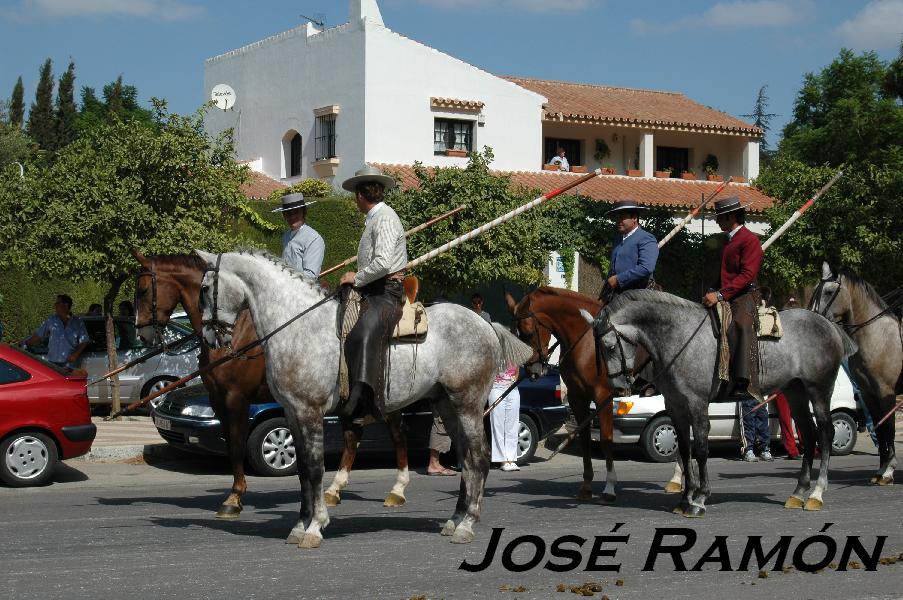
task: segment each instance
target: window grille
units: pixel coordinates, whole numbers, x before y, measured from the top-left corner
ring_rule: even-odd
[[[336,129],[335,131],[336,118],[336,114],[328,114],[316,117],[315,146],[315,159],[317,161],[336,157]]]

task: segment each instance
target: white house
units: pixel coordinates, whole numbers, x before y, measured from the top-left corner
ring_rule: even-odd
[[[249,162],[252,169],[287,184],[307,176],[329,180],[336,187],[365,163],[390,166],[406,185],[417,185],[411,167],[415,161],[434,166],[466,165],[466,151],[493,148],[495,169],[511,173],[513,182],[549,192],[576,175],[551,171],[543,165],[563,146],[575,172],[607,167],[612,173],[579,187],[580,194],[605,201],[630,198],[645,204],[670,207],[683,214],[719,184],[708,181],[701,165],[712,156],[717,159],[716,177],[735,177],[727,192],[752,206],[751,228],[761,232],[765,226],[755,216],[774,201],[746,183],[758,175],[758,146],[763,132],[752,125],[675,93],[493,75],[386,28],[376,0],[349,0],[349,23],[320,31],[311,22],[205,61],[205,97],[209,99],[215,87],[224,84],[234,90],[234,106],[211,112],[206,123],[211,134],[234,128],[238,158]],[[693,228],[716,231],[714,222],[694,221]]]

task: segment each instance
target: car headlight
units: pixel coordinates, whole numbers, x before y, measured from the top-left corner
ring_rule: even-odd
[[[195,405],[187,405],[180,411],[182,416],[210,418],[215,416],[213,408],[209,406]]]
[[[616,415],[622,416],[628,414],[634,405],[633,401],[623,400],[619,401],[616,410]]]

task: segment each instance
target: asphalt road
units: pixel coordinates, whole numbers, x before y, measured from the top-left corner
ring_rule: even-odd
[[[827,534],[838,545],[833,562],[839,562],[848,536],[858,536],[869,551],[879,535],[887,536],[881,558],[903,554],[902,485],[877,488],[866,484],[878,461],[865,435],[852,456],[835,458],[825,508],[820,512],[790,511],[781,506],[793,488],[798,462],[748,464],[727,458],[724,452],[710,462],[714,494],[704,519],[686,519],[669,512],[677,498],[661,492],[672,466],[641,462],[635,456],[618,462],[619,495],[616,507],[573,500],[580,477],[579,459],[564,453],[549,462],[536,462],[516,473],[491,472],[477,541],[467,546],[452,545],[437,532],[453,511],[459,478],[412,475],[406,506],[391,510],[381,505],[395,474],[386,462],[372,463],[354,473],[341,505],[333,510],[322,548],[303,551],[282,541],[297,520],[297,479],[252,478],[240,521],[217,521],[213,514],[232,481],[222,460],[165,459],[155,464],[102,464],[72,461],[62,467],[53,485],[37,489],[0,489],[0,598],[31,599],[66,598],[572,598],[574,594],[555,590],[590,582],[602,583],[594,598],[784,598],[903,598],[903,562],[841,572],[829,567],[818,573],[771,571],[762,579],[756,562],[738,571],[749,536],[761,536],[766,551],[783,536],[791,536],[786,565],[793,565],[793,552],[830,522]],[[659,555],[653,570],[643,571],[658,528],[691,528],[698,540],[681,556],[690,570],[712,545],[712,560],[697,571],[678,571],[670,554]],[[563,573],[544,569],[545,562],[566,563],[565,556],[549,556],[551,544],[562,535],[585,537],[578,568]],[[594,561],[600,565],[621,564],[618,572],[585,571],[595,536],[630,535],[627,544],[605,544],[602,549],[617,548],[615,557],[601,555]],[[503,567],[502,554],[514,538],[527,535],[508,555],[515,565],[527,563],[539,543],[546,547],[544,557],[535,568],[515,573]],[[479,573],[460,569],[461,562],[481,563],[495,528],[503,528],[494,561]],[[810,564],[826,553],[824,545],[814,544],[803,555]],[[681,536],[664,539],[670,545],[685,539]],[[720,553],[716,536],[726,536]],[[597,479],[603,464],[596,460]]]

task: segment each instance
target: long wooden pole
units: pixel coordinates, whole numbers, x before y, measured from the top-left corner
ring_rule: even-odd
[[[436,217],[428,221],[406,231],[405,236],[407,237],[429,227],[458,213],[465,209],[467,205],[462,205],[442,215]],[[357,256],[353,256],[346,259],[340,263],[321,272],[319,276],[321,278],[342,268],[354,264],[357,260]]]
[[[882,417],[882,419],[873,427],[876,429],[880,426],[896,412],[903,404],[903,400],[899,400],[895,405],[889,412]]]
[[[837,180],[844,174],[841,169],[808,201],[789,218],[762,246],[763,252],[773,243],[809,209],[826,191],[832,187]]]
[[[411,269],[456,247],[517,216],[595,177],[600,177],[602,173],[601,169],[596,169],[593,173],[589,173],[560,188],[556,189],[489,222],[411,261],[405,266],[406,270]]]
[[[733,177],[731,175],[727,181],[721,183],[708,197],[704,198],[700,205],[695,208],[685,216],[683,220],[676,226],[663,238],[658,243],[658,247],[661,248],[665,245],[695,217],[699,214],[704,207],[732,181]]]
[[[195,336],[194,332],[178,339],[170,345],[162,344],[157,348],[140,356],[135,359],[112,370],[92,381],[85,383],[86,387],[92,385],[96,384],[131,367],[141,363],[163,352],[168,348],[173,348],[178,346],[187,340]]]

